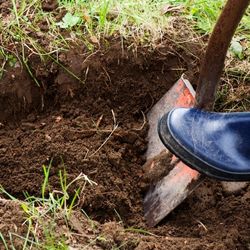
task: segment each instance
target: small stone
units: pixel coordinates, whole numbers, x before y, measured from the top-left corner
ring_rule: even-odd
[[[239,192],[248,185],[248,182],[222,182],[222,185],[225,192],[229,194],[233,193],[237,193]]]
[[[46,134],[45,135],[45,139],[49,141],[53,140],[52,139],[50,135]]]
[[[63,117],[62,119],[62,116],[57,116],[55,120],[56,123],[60,123],[58,122],[62,121]]]
[[[40,125],[40,128],[44,128],[46,125],[45,121],[44,123],[43,121]]]

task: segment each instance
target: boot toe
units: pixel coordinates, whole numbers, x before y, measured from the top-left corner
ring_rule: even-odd
[[[191,167],[205,174],[218,179],[233,181],[243,181],[250,180],[250,112],[234,113],[221,113],[207,112],[193,108],[189,109],[185,108],[176,108],[163,116],[158,125],[158,133],[164,145],[184,162]]]

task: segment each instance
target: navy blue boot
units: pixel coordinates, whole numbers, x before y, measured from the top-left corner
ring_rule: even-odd
[[[158,133],[163,143],[171,152],[177,156],[190,167],[195,169],[200,172],[217,179],[231,181],[250,181],[250,112],[228,113],[220,113],[208,112],[193,108],[176,108],[163,116],[158,125]]]

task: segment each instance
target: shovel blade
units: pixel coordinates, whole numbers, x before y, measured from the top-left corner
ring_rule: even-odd
[[[176,162],[174,168],[163,178],[155,184],[150,187],[144,199],[144,208],[146,221],[149,226],[154,226],[157,224],[185,199],[200,183],[199,179],[200,175],[197,171],[193,170],[180,161],[172,160]],[[167,150],[160,140],[157,131],[157,124],[159,119],[167,112],[176,107],[191,107],[194,105],[195,93],[190,83],[184,78],[180,78],[166,94],[157,102],[148,115],[149,126],[148,139],[148,149],[146,153],[147,162],[151,163],[152,166],[157,166],[157,164],[152,164],[159,157],[161,153]]]
[[[179,161],[175,166],[169,173],[169,174],[162,179],[153,186],[151,186],[144,200],[145,217],[148,225],[151,227],[155,226],[157,224],[174,209],[194,190],[198,187],[198,185],[202,182],[203,178],[200,178],[200,174],[196,171],[186,166],[183,162]]]
[[[146,154],[146,159],[148,160],[153,158],[158,155],[163,151],[166,150],[165,146],[161,142],[157,132],[157,127],[159,119],[166,113],[175,107],[190,107],[194,105],[195,97],[195,92],[192,86],[189,81],[181,77],[172,87],[153,107],[147,115],[148,120],[149,124],[148,139],[148,148]]]

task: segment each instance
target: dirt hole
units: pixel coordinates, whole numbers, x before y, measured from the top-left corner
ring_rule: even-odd
[[[167,42],[154,49],[142,48],[135,50],[122,49],[120,43],[115,42],[108,50],[100,50],[87,56],[83,48],[76,48],[65,54],[59,55],[61,62],[71,70],[83,83],[52,62],[43,63],[37,58],[33,58],[32,66],[37,78],[41,84],[41,88],[36,87],[29,75],[22,67],[9,68],[0,83],[0,184],[12,195],[22,200],[24,191],[39,196],[43,179],[42,164],[47,164],[53,159],[50,177],[50,188],[59,188],[58,171],[65,167],[68,174],[68,179],[72,179],[82,172],[99,185],[86,190],[84,203],[82,207],[90,217],[102,223],[121,219],[126,226],[146,227],[143,215],[142,199],[147,187],[142,180],[143,173],[144,155],[147,145],[146,137],[147,129],[146,114],[154,104],[176,81],[182,73],[186,74],[191,82],[195,83],[198,70],[200,49],[190,47],[189,51]],[[212,246],[217,239],[217,246],[226,246],[230,249],[246,246],[250,241],[250,214],[249,187],[237,194],[229,195],[222,191],[220,183],[207,181],[162,223],[151,231],[160,236],[168,235],[196,239],[196,245],[201,239],[205,246]]]

